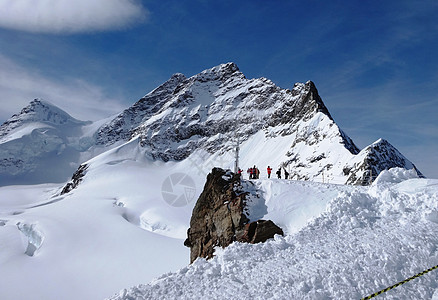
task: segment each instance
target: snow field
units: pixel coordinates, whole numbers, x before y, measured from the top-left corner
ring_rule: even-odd
[[[160,195],[161,183],[170,171],[169,167],[159,172],[162,166],[127,160],[119,153],[116,160],[101,161],[102,164],[94,164],[78,189],[67,195],[50,198],[53,194],[60,191],[60,185],[52,185],[50,196],[46,194],[47,186],[11,187],[0,188],[0,246],[0,275],[8,280],[0,281],[0,299],[102,299],[125,287],[145,282],[163,273],[183,267],[189,262],[189,250],[183,244],[192,208],[175,208],[168,205]],[[33,238],[32,233],[38,232],[43,239],[39,248],[35,250],[32,257],[26,254]],[[17,224],[22,224],[23,228],[32,230],[20,231]]]

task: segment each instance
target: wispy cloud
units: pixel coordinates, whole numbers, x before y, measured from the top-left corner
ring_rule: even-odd
[[[126,107],[119,100],[106,95],[104,90],[100,87],[92,85],[80,79],[73,78],[67,81],[58,81],[45,77],[36,70],[27,69],[14,62],[6,57],[0,55],[0,97],[0,101],[2,108],[0,111],[0,123],[1,123],[19,111],[35,98],[42,98],[60,107],[76,118],[83,120],[98,120],[119,112]]]
[[[31,32],[48,33],[71,33],[95,31],[111,30],[125,27],[145,19],[147,15],[147,11],[137,0],[77,0],[73,1],[69,0],[2,0],[0,3],[0,27]]]

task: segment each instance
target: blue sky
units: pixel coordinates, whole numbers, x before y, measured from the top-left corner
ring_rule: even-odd
[[[325,103],[338,125],[362,148],[382,137],[386,139],[412,161],[429,177],[438,178],[438,126],[436,109],[438,100],[438,1],[215,1],[199,0],[195,1],[65,0],[5,0],[0,2],[0,123],[25,106],[34,98],[41,97],[61,107],[77,118],[96,120],[116,113],[127,107],[177,72],[190,76],[221,63],[233,61],[248,78],[267,77],[283,88],[291,88],[295,82],[314,81]]]

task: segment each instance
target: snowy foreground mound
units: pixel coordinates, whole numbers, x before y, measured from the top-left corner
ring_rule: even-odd
[[[308,299],[359,299],[405,279],[438,264],[438,180],[417,179],[412,171],[397,169],[383,172],[373,186],[367,188],[291,181],[263,180],[256,182],[268,207],[266,218],[270,218],[289,232],[284,238],[278,236],[269,242],[255,245],[236,243],[225,249],[217,249],[216,256],[210,260],[200,259],[174,273],[166,274],[148,284],[121,291],[111,299]],[[434,271],[385,293],[386,299],[438,299],[438,271]],[[308,224],[304,223],[312,213],[315,217]]]

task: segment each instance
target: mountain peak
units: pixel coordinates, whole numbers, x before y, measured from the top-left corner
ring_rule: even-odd
[[[382,138],[379,138],[379,139],[375,141],[375,142],[371,144],[371,146],[380,145],[388,145],[392,146],[388,141]]]
[[[310,80],[309,80],[304,84],[311,89],[316,89],[316,86],[314,82]]]
[[[211,69],[214,70],[218,70],[219,72],[226,73],[233,73],[240,70],[239,69],[238,66],[233,62],[229,62],[227,63],[221,64]]]
[[[347,183],[353,184],[366,185],[373,181],[381,171],[397,167],[407,169],[414,169],[419,177],[423,177],[423,174],[417,169],[415,165],[411,162],[392,145],[386,140],[381,138],[376,141],[362,150],[357,156],[358,162],[351,168],[352,172],[347,181]]]
[[[243,76],[238,67],[235,63],[231,62],[228,63],[222,64],[221,64],[212,68],[205,70],[198,74],[194,76],[197,79],[201,81],[216,80],[218,79],[225,80],[234,75],[238,75]]]
[[[40,110],[47,109],[51,109],[51,107],[55,107],[54,105],[49,102],[44,100],[40,98],[35,98],[25,107],[21,110],[20,115],[29,114]]]
[[[391,151],[396,151],[401,155],[396,148],[385,139],[381,138],[379,138],[379,139],[372,143],[372,144],[365,148],[365,150],[372,151],[380,151],[383,149],[391,149]]]
[[[47,122],[60,125],[68,122],[79,123],[83,122],[76,119],[71,116],[66,112],[55,105],[49,102],[39,98],[35,98],[37,99],[32,100],[29,105],[22,109],[22,110],[18,115],[14,115],[24,121],[36,121]]]

